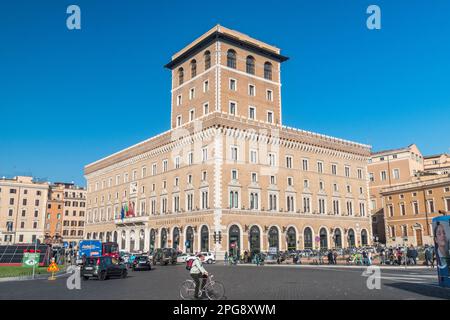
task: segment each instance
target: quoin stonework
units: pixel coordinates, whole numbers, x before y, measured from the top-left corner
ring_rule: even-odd
[[[172,73],[171,121],[170,130],[86,166],[85,175],[87,182],[87,209],[86,238],[116,241],[121,249],[146,251],[162,247],[174,247],[186,252],[214,251],[220,260],[228,249],[255,251],[344,247],[369,245],[372,241],[370,213],[368,209],[369,194],[367,164],[370,154],[370,146],[288,127],[282,124],[281,82],[280,65],[289,58],[282,55],[280,49],[218,25],[174,55],[166,66]]]

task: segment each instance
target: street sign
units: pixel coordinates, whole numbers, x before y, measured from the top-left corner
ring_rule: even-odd
[[[22,264],[23,267],[30,267],[37,266],[39,263],[40,255],[39,253],[35,253],[25,252],[23,257]]]

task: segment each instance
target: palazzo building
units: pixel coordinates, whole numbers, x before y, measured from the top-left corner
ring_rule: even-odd
[[[173,56],[166,66],[172,73],[171,122],[170,130],[86,166],[87,200],[86,238],[117,242],[122,250],[147,250],[163,247],[173,247],[186,252],[214,251],[220,260],[228,249],[255,251],[362,246],[372,243],[370,214],[368,208],[369,196],[367,162],[370,155],[370,146],[284,126],[282,122],[281,82],[280,65],[288,59],[277,48],[235,31],[217,25]],[[127,214],[123,208],[135,208]]]

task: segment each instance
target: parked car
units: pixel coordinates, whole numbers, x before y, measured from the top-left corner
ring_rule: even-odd
[[[151,270],[151,261],[149,257],[144,255],[141,256],[137,257],[136,258],[133,262],[132,266],[132,270],[134,271],[139,270]]]
[[[265,264],[276,264],[277,262],[277,256],[273,254],[267,254],[269,255],[265,256],[264,261]]]
[[[214,254],[210,252],[201,252],[201,253],[205,258],[205,260],[204,260],[207,264],[211,264],[216,262],[216,259]]]
[[[119,260],[109,256],[102,256],[100,257],[88,257],[85,261],[81,268],[81,275],[84,280],[88,280],[89,278],[94,277],[100,280],[104,280],[112,276],[123,278],[127,278],[127,269],[125,265],[119,262]]]
[[[183,253],[177,256],[177,263],[184,263],[188,260],[195,257],[195,255],[186,253]]]
[[[177,263],[177,259],[178,253],[175,249],[171,248],[165,248],[161,249],[157,249],[154,254],[153,259],[153,265],[155,265],[159,262],[162,265],[175,264]]]

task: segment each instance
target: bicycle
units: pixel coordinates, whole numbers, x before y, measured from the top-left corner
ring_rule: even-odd
[[[222,283],[213,279],[215,277],[212,275],[208,275],[210,276],[205,277],[206,283],[203,288],[199,291],[202,295],[204,293],[209,300],[222,300],[225,294],[225,290]],[[192,279],[188,279],[182,283],[180,290],[180,297],[184,300],[193,300],[195,293],[195,283]]]

